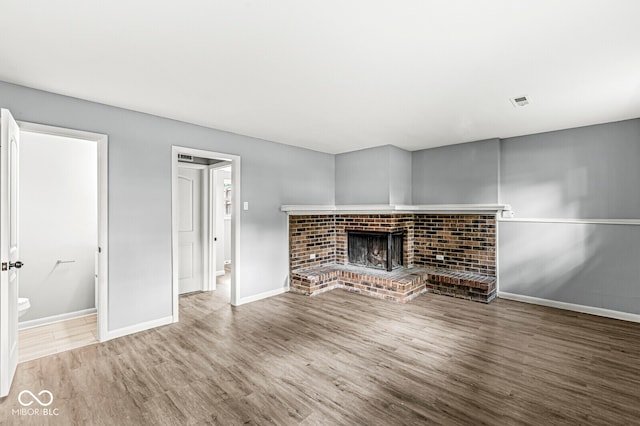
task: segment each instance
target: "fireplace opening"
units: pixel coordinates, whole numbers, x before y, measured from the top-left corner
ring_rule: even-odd
[[[348,249],[348,262],[351,264],[390,271],[403,265],[403,241],[404,231],[394,232],[352,231],[347,231]]]

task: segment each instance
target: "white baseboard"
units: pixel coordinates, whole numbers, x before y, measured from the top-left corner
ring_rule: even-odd
[[[285,293],[290,290],[286,287],[282,287],[284,288],[280,288],[261,293],[251,296],[241,298],[239,302],[236,306],[238,306],[274,296]]]
[[[36,319],[32,320],[24,321],[18,323],[18,329],[22,330],[39,326],[58,322],[89,315],[95,314],[98,310],[95,308],[88,309],[72,312]]]
[[[113,330],[108,331],[106,340],[117,338],[136,333],[157,327],[167,325],[173,323],[173,316],[168,316],[162,318],[141,323],[125,327],[119,329]]]
[[[222,270],[216,271],[216,276],[220,276],[225,275],[225,271],[224,269]]]
[[[572,311],[600,316],[627,321],[640,323],[640,315],[601,308],[575,304],[547,299],[540,298],[499,291],[497,295],[500,298],[539,305]]]

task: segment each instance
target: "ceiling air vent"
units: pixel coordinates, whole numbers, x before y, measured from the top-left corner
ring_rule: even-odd
[[[511,98],[510,100],[514,107],[523,107],[529,104],[529,100],[527,96],[518,96],[520,97]]]
[[[192,155],[184,154],[180,154],[179,152],[178,156],[178,160],[184,162],[192,162],[194,161],[194,157]]]

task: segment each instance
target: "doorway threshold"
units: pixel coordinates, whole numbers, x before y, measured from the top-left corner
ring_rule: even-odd
[[[98,342],[96,333],[97,329],[97,314],[93,314],[26,329],[20,330],[18,340],[19,364],[28,361],[93,344]]]

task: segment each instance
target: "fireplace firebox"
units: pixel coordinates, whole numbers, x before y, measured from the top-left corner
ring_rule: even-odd
[[[347,231],[348,253],[348,262],[351,264],[390,271],[403,265],[403,247],[404,231],[394,232],[352,231]]]

